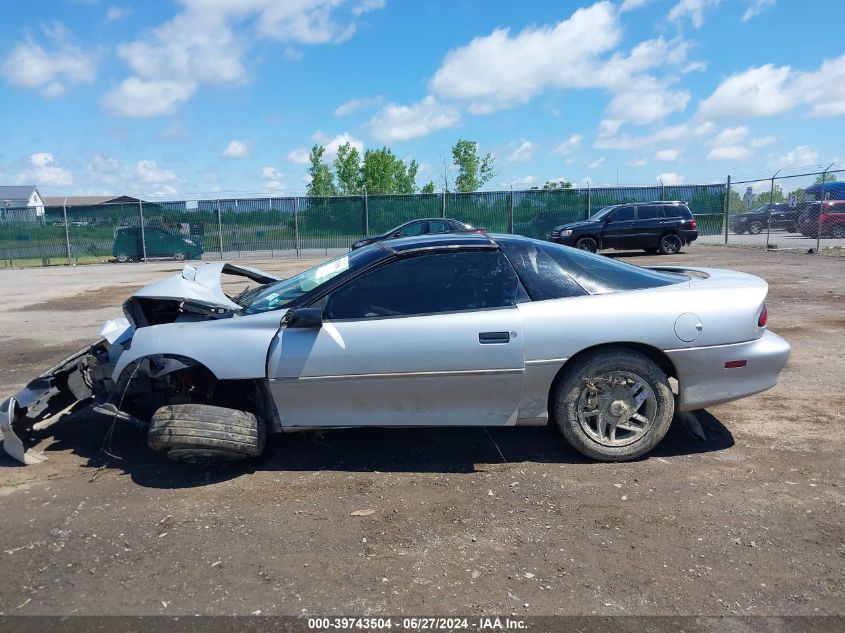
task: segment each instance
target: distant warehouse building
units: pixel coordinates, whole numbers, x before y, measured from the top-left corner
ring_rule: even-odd
[[[66,206],[70,207],[83,206],[93,206],[110,204],[135,203],[139,202],[139,199],[130,196],[123,195],[119,196],[49,196],[45,198],[44,204],[49,207],[55,206],[57,207]]]
[[[35,221],[44,216],[45,201],[34,185],[14,186],[0,186],[0,221],[17,222]]]

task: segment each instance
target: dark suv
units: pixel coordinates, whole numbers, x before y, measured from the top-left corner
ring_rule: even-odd
[[[730,229],[735,233],[740,234],[747,232],[753,235],[759,234],[768,228],[775,229],[783,229],[789,232],[797,232],[799,213],[799,208],[791,208],[788,203],[775,203],[771,205],[764,204],[748,212],[732,215],[729,222]]]
[[[693,242],[698,236],[696,222],[687,203],[686,202],[651,202],[629,203],[605,207],[587,220],[556,227],[549,236],[550,241],[594,252],[604,247],[623,250],[642,249],[649,253],[674,254],[679,252],[683,245]]]

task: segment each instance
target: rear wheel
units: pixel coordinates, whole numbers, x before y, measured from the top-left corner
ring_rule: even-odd
[[[661,237],[658,243],[658,250],[661,254],[666,255],[677,254],[681,249],[683,243],[680,237],[672,232]]]
[[[128,254],[123,253],[120,253],[115,256],[117,261],[120,263],[125,263],[130,262],[131,258]]]
[[[184,261],[187,257],[185,253],[181,252],[177,252],[173,254],[173,258],[177,261]]]
[[[598,251],[598,243],[594,238],[590,237],[582,237],[576,241],[575,246],[576,248],[594,253]]]
[[[674,412],[674,398],[666,375],[651,359],[640,353],[623,349],[608,349],[578,360],[560,379],[553,392],[552,411],[554,419],[567,442],[577,451],[588,457],[603,461],[624,461],[636,459],[651,451],[664,437],[670,426]]]
[[[832,229],[831,233],[832,237],[840,239],[845,238],[845,226],[839,225],[835,225]]]
[[[266,425],[250,412],[209,405],[183,404],[166,406],[158,409],[153,416],[148,433],[148,445],[151,449],[166,453],[169,458],[187,463],[201,463],[210,461],[229,462],[258,456],[263,452],[266,436]]]

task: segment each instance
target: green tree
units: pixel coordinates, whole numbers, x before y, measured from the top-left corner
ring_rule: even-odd
[[[496,175],[493,155],[488,153],[482,157],[479,156],[477,142],[464,139],[459,139],[452,149],[453,162],[457,168],[457,175],[455,179],[455,189],[460,192],[473,192],[479,190]]]
[[[435,185],[433,181],[430,181],[427,183],[421,188],[420,193],[429,194],[430,194],[435,192]]]
[[[763,204],[783,202],[785,199],[783,191],[780,185],[775,184],[773,192],[771,189],[762,193],[757,197],[757,201],[759,204]]]
[[[569,189],[573,188],[572,182],[561,180],[548,181],[543,184],[542,189],[546,190],[565,189]],[[536,190],[540,188],[536,186],[534,186],[529,189]]]
[[[308,170],[311,179],[307,187],[307,195],[314,197],[335,195],[336,193],[333,176],[329,167],[324,161],[325,147],[315,144],[312,149],[309,158],[310,162],[310,166]]]
[[[814,184],[821,184],[824,176],[824,181],[828,183],[831,182],[837,181],[836,174],[827,173],[825,174],[821,174],[817,175],[816,180],[815,178]]]
[[[348,196],[355,195],[361,195],[363,192],[363,184],[360,154],[356,148],[348,142],[338,148],[337,154],[334,165],[337,183],[337,190],[339,194]]]
[[[413,160],[407,165],[400,159],[387,147],[373,150],[369,149],[365,151],[362,169],[362,179],[368,194],[412,193],[416,190],[415,179],[418,169],[417,163]]]

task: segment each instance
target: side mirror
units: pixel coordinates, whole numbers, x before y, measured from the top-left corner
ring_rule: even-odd
[[[397,238],[401,237],[401,233],[399,232],[395,232],[392,236],[393,238]]]
[[[283,322],[287,328],[321,329],[323,323],[322,314],[322,308],[312,307],[302,307],[289,310],[284,317]]]

